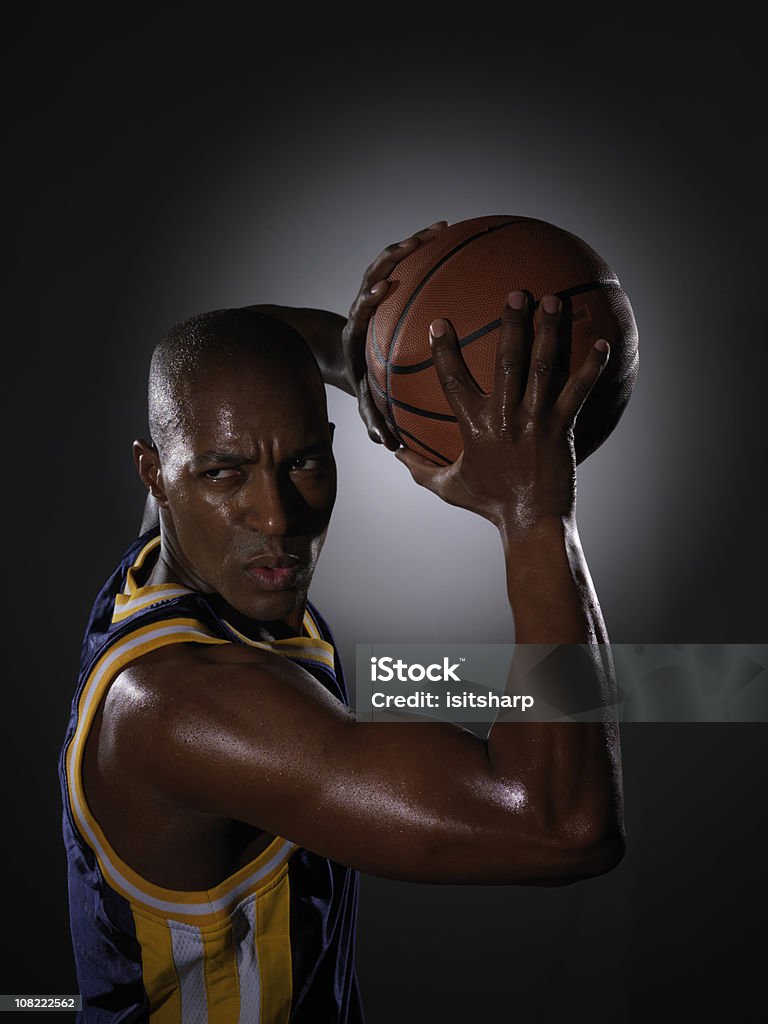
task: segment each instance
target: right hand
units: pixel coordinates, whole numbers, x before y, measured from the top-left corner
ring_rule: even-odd
[[[478,387],[463,359],[454,328],[447,320],[435,320],[430,328],[432,355],[446,399],[457,418],[465,449],[453,464],[441,468],[409,449],[401,448],[395,455],[408,467],[415,481],[433,491],[447,502],[476,512],[513,536],[519,536],[539,521],[555,518],[566,520],[575,517],[576,469],[573,433],[575,419],[607,362],[610,348],[604,339],[598,340],[581,367],[569,377],[561,390],[554,386],[558,331],[561,317],[561,302],[556,296],[544,296],[539,306],[535,336],[530,342],[532,324],[526,296],[520,291],[509,295],[502,313],[493,390],[488,396]]]
[[[411,254],[418,246],[431,239],[448,225],[446,221],[439,221],[415,233],[407,239],[387,246],[366,269],[359,291],[352,304],[346,325],[342,333],[342,342],[347,369],[347,380],[357,397],[360,415],[372,440],[394,450],[399,447],[399,441],[391,432],[373,399],[368,381],[365,351],[369,321],[376,307],[388,293],[389,287],[388,277],[402,259]]]

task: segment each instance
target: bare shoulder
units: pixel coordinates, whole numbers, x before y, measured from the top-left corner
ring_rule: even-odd
[[[352,712],[332,695],[315,677],[298,663],[267,650],[236,644],[207,645],[187,643],[173,645],[149,653],[127,666],[114,680],[104,702],[102,731],[103,739],[108,741],[110,735],[131,746],[151,744],[161,758],[165,748],[155,746],[165,739],[178,751],[178,743],[185,737],[198,743],[207,737],[226,744],[227,737],[239,737],[253,743],[260,732],[267,733],[278,718],[283,732],[292,718],[311,717],[319,711],[342,722],[354,717]]]
[[[340,705],[306,670],[271,652],[235,644],[204,645],[189,643],[168,646],[144,655],[122,670],[111,684],[94,719],[84,754],[84,782],[90,807],[117,852],[144,877],[173,889],[205,888],[231,873],[266,847],[275,834],[261,819],[277,758],[291,743],[284,735],[281,746],[277,723],[285,720],[285,703]],[[246,784],[257,798],[245,806],[232,796],[243,789],[234,776],[248,767]]]
[[[147,654],[126,667],[113,682],[104,700],[98,740],[99,771],[106,776],[122,776],[128,764],[143,782],[178,805],[235,818],[241,809],[231,793],[232,773],[248,777],[250,791],[273,792],[272,780],[299,754],[311,758],[313,746],[341,742],[354,720],[354,713],[331,694],[313,675],[298,663],[267,650],[236,644],[188,644],[176,644]]]
[[[186,722],[199,720],[201,715],[209,715],[218,727],[224,725],[229,714],[238,712],[232,719],[232,726],[245,712],[274,705],[299,713],[302,707],[321,706],[348,714],[348,709],[308,672],[292,659],[262,648],[231,643],[219,644],[179,643],[145,654],[123,670],[116,678],[104,703],[104,720],[129,730],[132,725],[143,728],[152,721],[154,728],[180,728]]]

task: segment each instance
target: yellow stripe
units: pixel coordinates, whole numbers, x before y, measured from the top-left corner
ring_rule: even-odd
[[[125,591],[126,594],[132,595],[139,589],[135,579],[136,575],[143,565],[145,560],[151,551],[160,544],[160,534],[158,536],[150,540],[140,551],[134,563],[127,573]]]
[[[116,595],[112,623],[120,622],[139,611],[150,607],[165,600],[169,600],[193,592],[188,588],[173,584],[161,584],[152,586],[139,588],[132,595],[120,594]]]
[[[236,958],[233,940],[231,921],[225,928],[210,932],[203,931],[202,935],[205,954],[204,972],[209,1020],[218,1024],[238,1024],[240,1008],[240,1000]]]
[[[193,634],[192,640],[207,643],[224,643],[228,641],[212,636],[203,624],[197,620],[188,618],[169,618],[140,627],[128,634],[116,644],[111,645],[93,667],[86,684],[83,688],[78,704],[78,730],[80,730],[84,708],[88,702],[93,681],[111,656],[118,648],[122,648],[129,642],[168,626],[176,626],[187,630]],[[131,651],[130,655],[121,666],[138,657],[137,653]],[[96,712],[94,707],[87,723],[88,729]],[[107,677],[110,682],[116,673],[111,669]],[[107,688],[106,684],[98,689],[100,693]],[[161,642],[157,646],[164,646]],[[149,650],[155,649],[149,646]]]
[[[318,626],[314,618],[307,607],[305,610],[303,625],[308,635],[314,639],[322,639]]]
[[[261,978],[261,1024],[287,1024],[290,1014],[292,995],[292,972],[289,913],[290,895],[288,865],[268,890],[257,897],[256,914],[256,946]]]
[[[133,870],[114,850],[88,807],[82,781],[82,755],[92,722],[106,689],[116,674],[128,663],[145,653],[176,642],[225,643],[230,642],[204,634],[202,625],[191,619],[167,619],[135,630],[107,651],[95,665],[81,694],[78,724],[67,754],[67,779],[72,810],[80,832],[96,854],[102,872],[113,888],[134,904],[143,896],[179,905],[177,912],[169,912],[167,916],[199,925],[217,921],[226,916],[226,908],[185,915],[182,907],[189,906],[199,911],[224,898],[252,875],[263,869],[278,852],[285,841],[279,836],[250,863],[212,889],[203,891],[177,891],[154,885]],[[296,848],[291,844],[275,865],[248,889],[253,892],[270,882]],[[129,644],[161,628],[176,627],[177,631],[142,642],[128,650]],[[139,892],[128,892],[114,873],[118,873]],[[115,659],[105,671],[105,663],[113,655]],[[236,901],[242,900],[246,894],[245,890],[237,895]]]
[[[279,655],[298,660],[313,660],[334,669],[334,647],[326,641],[309,637],[298,637],[267,641],[255,641],[243,634],[225,620],[226,626],[246,645],[266,650]]]
[[[170,930],[166,923],[161,920],[145,916],[132,907],[136,935],[141,948],[142,966],[142,980],[149,1000],[150,1012],[150,1024],[181,1024],[181,1000],[178,980],[173,961]]]

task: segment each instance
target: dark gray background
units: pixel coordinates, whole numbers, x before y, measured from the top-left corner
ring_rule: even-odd
[[[765,641],[765,392],[763,78],[763,25],[719,16],[705,23],[579,12],[564,20],[478,6],[427,16],[411,5],[358,10],[344,23],[290,8],[281,17],[244,6],[216,6],[206,18],[120,6],[93,18],[31,4],[9,16],[6,34],[8,272],[6,307],[6,587],[13,619],[6,672],[5,867],[8,948],[0,991],[74,992],[55,764],[75,680],[80,639],[91,600],[138,527],[143,497],[130,457],[130,441],[144,430],[145,377],[152,345],[172,323],[201,310],[260,301],[348,309],[364,267],[383,246],[433,221],[500,213],[540,217],[583,236],[616,270],[633,303],[640,331],[641,371],[635,395],[614,436],[579,471],[579,526],[611,638],[620,643],[744,643]],[[614,873],[563,889],[415,885],[363,878],[358,963],[370,1024],[392,1021],[559,1020],[570,1013],[605,1022],[741,1017],[757,991],[765,907],[765,726],[631,726],[623,728],[628,854]],[[333,393],[330,410],[338,426],[339,504],[312,595],[331,620],[351,672],[355,642],[507,642],[511,629],[498,542],[491,527],[415,488],[402,465],[368,442],[350,398]]]

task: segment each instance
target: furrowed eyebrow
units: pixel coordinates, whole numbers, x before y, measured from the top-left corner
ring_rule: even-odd
[[[224,466],[233,466],[253,464],[258,462],[257,458],[234,452],[224,452],[209,450],[193,458],[192,463],[193,467],[214,464]],[[329,454],[332,450],[332,444],[324,440],[308,445],[291,453],[286,459],[291,460],[302,458],[316,454]]]
[[[206,452],[194,457],[192,461],[194,466],[198,466],[211,463],[230,466],[255,463],[257,459],[236,453],[211,451]]]

